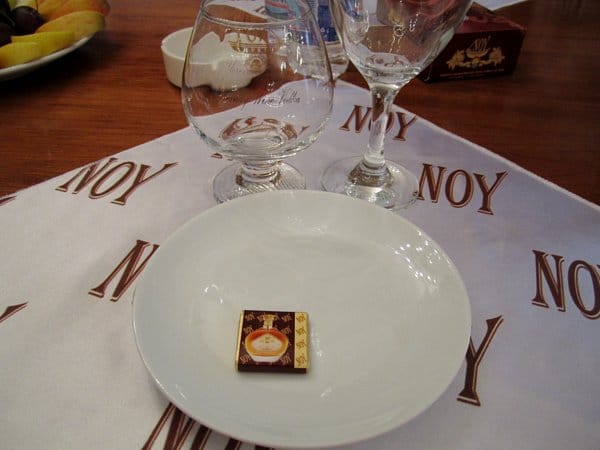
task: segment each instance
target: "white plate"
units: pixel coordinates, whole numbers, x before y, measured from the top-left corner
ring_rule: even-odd
[[[272,447],[308,447],[338,445],[365,439],[393,429],[420,414],[439,397],[455,377],[464,359],[470,333],[470,309],[467,294],[459,273],[444,251],[421,230],[397,215],[363,201],[329,193],[313,191],[292,191],[255,194],[212,207],[183,226],[158,249],[140,278],[134,294],[134,328],[138,349],[149,371],[165,395],[186,414],[209,427],[237,439]],[[239,313],[244,309],[304,311],[309,312],[311,365],[308,374],[238,373],[234,364]]]
[[[3,81],[19,77],[31,72],[77,49],[82,46],[90,40],[92,36],[88,36],[81,39],[71,46],[30,62],[2,69],[0,69],[0,81]]]

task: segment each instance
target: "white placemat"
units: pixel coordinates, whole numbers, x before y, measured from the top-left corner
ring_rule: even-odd
[[[184,222],[215,204],[211,194],[211,178],[229,162],[214,156],[190,129],[184,129],[9,196],[0,200],[0,360],[0,447],[9,449],[32,448],[58,449],[207,448],[253,448],[191,422],[159,393],[137,353],[132,327],[132,295],[137,276],[158,246]],[[401,214],[429,233],[449,254],[462,274],[470,296],[473,318],[472,345],[461,371],[444,395],[423,414],[398,430],[352,447],[358,449],[416,449],[597,448],[600,441],[600,357],[597,346],[600,339],[599,208],[406,111],[396,110],[388,133],[387,157],[403,162],[422,179],[421,201]],[[310,189],[320,189],[319,175],[332,160],[361,153],[368,137],[369,93],[347,84],[338,83],[333,116],[319,141],[290,161],[306,175]]]

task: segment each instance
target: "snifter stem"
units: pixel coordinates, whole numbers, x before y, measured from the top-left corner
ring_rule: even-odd
[[[275,183],[276,179],[279,175],[279,171],[277,169],[277,165],[273,163],[260,163],[248,162],[243,164],[238,176],[237,183],[242,186],[248,188],[252,185],[270,183]]]

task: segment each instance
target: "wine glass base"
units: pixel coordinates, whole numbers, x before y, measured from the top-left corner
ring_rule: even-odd
[[[348,196],[365,200],[391,210],[397,210],[407,208],[415,202],[418,194],[418,182],[416,177],[407,169],[402,166],[386,160],[386,164],[391,176],[391,180],[382,186],[371,186],[361,185],[349,179],[349,173],[362,161],[362,157],[352,157],[336,161],[325,170],[322,179],[322,186],[326,191],[344,194]]]
[[[216,200],[220,203],[236,198],[247,195],[262,192],[280,190],[290,190],[305,189],[306,185],[304,176],[296,169],[292,166],[286,163],[278,162],[274,166],[277,173],[272,179],[262,182],[248,182],[242,178],[242,163],[235,163],[226,167],[216,175],[213,181],[213,193]]]

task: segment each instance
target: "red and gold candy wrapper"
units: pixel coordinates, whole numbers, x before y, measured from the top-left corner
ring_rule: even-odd
[[[306,373],[309,367],[308,346],[309,339],[308,328],[308,314],[304,312],[245,310],[240,315],[236,356],[236,366],[238,371],[245,372],[279,372]]]
[[[448,44],[428,67],[423,70],[418,76],[422,81],[429,82],[484,77],[510,74],[515,70],[526,31],[524,27],[474,2],[465,18]]]

